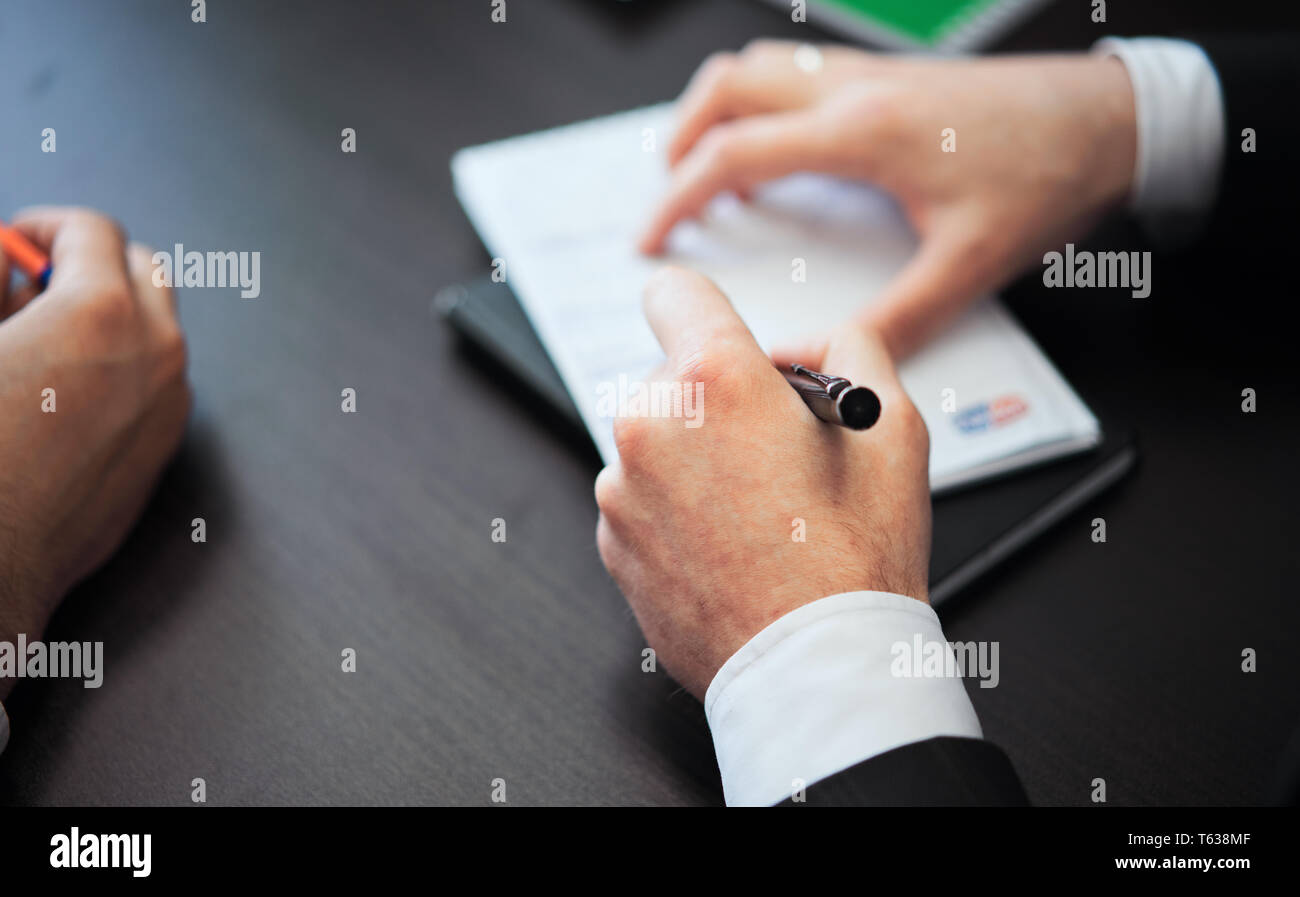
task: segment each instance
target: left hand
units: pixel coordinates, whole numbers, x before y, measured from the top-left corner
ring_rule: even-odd
[[[111,556],[135,522],[163,468],[181,440],[191,401],[186,375],[186,347],[171,289],[153,285],[151,253],[145,247],[127,242],[122,231],[110,218],[86,209],[44,207],[26,210],[16,217],[13,225],[52,257],[53,271],[48,288],[39,296],[30,284],[11,291],[5,278],[0,284],[0,469],[0,641],[14,641],[19,633],[36,640],[64,593]],[[0,677],[0,699],[5,698],[16,680]]]
[[[674,172],[670,188],[649,222],[640,242],[642,251],[659,252],[677,221],[699,214],[716,194],[730,190],[746,196],[762,183],[798,171],[813,171],[872,183],[896,198],[921,240],[912,259],[861,312],[857,320],[878,331],[896,358],[915,350],[977,298],[1006,284],[1050,248],[1085,235],[1099,216],[1120,205],[1131,190],[1136,152],[1136,116],[1132,88],[1122,62],[1092,53],[948,60],[876,54],[845,47],[812,48],[784,42],[756,41],[739,54],[717,54],[702,66],[678,104],[679,126],[667,153]],[[818,63],[810,72],[798,66],[799,54],[810,52]]]
[[[764,354],[724,295],[702,275],[668,268],[650,281],[645,292],[646,317],[669,358],[657,379],[703,386],[703,424],[688,428],[681,417],[621,417],[614,428],[620,459],[597,476],[595,491],[601,514],[596,535],[601,557],[626,596],[649,643],[667,670],[694,695],[701,698],[721,665],[759,631],[793,609],[830,595],[853,590],[887,590],[926,602],[930,533],[927,432],[923,421],[899,384],[892,362],[877,337],[864,329],[846,328],[824,356],[827,370],[873,388],[882,400],[882,419],[868,431],[852,432],[817,419]],[[803,520],[807,541],[795,540],[797,518]]]

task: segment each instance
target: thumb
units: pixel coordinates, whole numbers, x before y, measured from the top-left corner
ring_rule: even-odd
[[[748,328],[728,299],[714,283],[702,274],[685,268],[668,266],[657,271],[646,285],[643,294],[643,307],[646,319],[669,360],[677,364],[694,357],[707,347],[728,346],[738,352],[737,359],[762,361],[765,357]]]
[[[988,275],[988,259],[978,257],[972,250],[972,242],[953,234],[939,231],[926,238],[913,256],[871,305],[857,316],[857,322],[877,331],[895,357],[902,358],[913,353],[954,319],[971,303],[996,285]]]

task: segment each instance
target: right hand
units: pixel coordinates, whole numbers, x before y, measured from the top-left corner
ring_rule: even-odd
[[[48,288],[39,295],[28,285],[10,291],[7,264],[0,263],[0,494],[0,640],[12,640],[19,632],[37,638],[62,594],[106,560],[123,539],[142,508],[164,464],[179,444],[190,405],[185,346],[171,290],[152,284],[152,253],[135,243],[128,246],[121,231],[110,219],[88,210],[45,207],[19,212],[12,225],[52,256],[53,272]],[[49,390],[53,390],[53,411],[43,411]],[[0,679],[0,698],[13,682]]]
[[[679,127],[667,153],[675,174],[670,189],[642,235],[641,250],[658,253],[676,222],[698,214],[716,194],[728,190],[746,195],[759,183],[802,170],[870,181],[896,197],[922,241],[915,256],[886,288],[858,318],[881,333],[895,358],[909,353],[975,299],[1004,285],[1050,248],[1083,236],[1100,214],[1121,203],[1131,188],[1136,150],[1136,122],[1132,89],[1123,64],[1113,58],[1084,54],[955,60],[892,57],[841,47],[798,50],[821,64],[808,72],[796,64],[796,43],[759,41],[739,53],[713,56],[699,71],[679,102]],[[944,131],[955,131],[956,151],[943,152]],[[792,354],[811,358],[825,350],[821,347]]]
[[[930,519],[927,428],[900,385],[892,361],[876,336],[862,328],[844,328],[827,353],[827,368],[876,390],[882,402],[880,422],[859,433],[819,421],[773,366],[725,296],[701,274],[671,267],[652,278],[645,291],[646,316],[668,358],[652,379],[702,391],[698,427],[687,426],[680,417],[619,417],[614,428],[620,458],[597,476],[596,495],[601,514],[596,537],[602,560],[624,593],[646,637],[670,674],[700,699],[723,663],[763,628],[793,610],[830,595],[859,590],[888,591],[927,602]]]

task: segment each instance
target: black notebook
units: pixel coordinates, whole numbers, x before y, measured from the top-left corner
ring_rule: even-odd
[[[1094,450],[1028,468],[1021,468],[998,479],[988,480],[934,498],[933,506],[934,527],[930,577],[931,604],[940,605],[1117,482],[1134,468],[1139,454],[1131,431],[1101,417],[1103,440]],[[459,333],[487,355],[486,360],[523,385],[578,433],[588,433],[563,383],[524,312],[508,286],[485,277],[479,281],[448,287],[438,297],[438,310]]]

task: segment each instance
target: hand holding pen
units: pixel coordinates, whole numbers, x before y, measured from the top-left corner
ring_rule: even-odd
[[[646,287],[645,315],[667,358],[652,380],[705,383],[703,425],[685,428],[679,419],[649,415],[618,418],[613,429],[620,458],[600,473],[594,490],[602,515],[597,531],[597,547],[666,669],[693,694],[702,698],[720,666],[754,635],[789,611],[827,596],[854,591],[881,591],[925,601],[927,595],[930,518],[927,433],[923,421],[903,390],[886,349],[874,332],[845,327],[829,347],[796,373],[798,397],[718,288],[698,273],[670,267],[656,275]],[[806,542],[792,537],[792,521],[806,528]],[[875,418],[868,434],[848,429]],[[837,372],[838,378],[817,374],[812,365]]]
[[[0,580],[7,590],[0,615],[0,642],[13,642],[20,632],[36,640],[64,592],[101,564],[125,538],[183,434],[190,402],[184,340],[171,290],[153,284],[152,253],[144,246],[127,243],[123,230],[110,218],[86,209],[43,207],[26,210],[17,217],[19,230],[0,228],[4,261],[0,266],[0,416],[7,423],[0,435],[0,492],[5,502],[5,550],[0,552]],[[21,269],[32,283],[9,289],[9,264]],[[0,701],[17,680],[0,675]],[[49,277],[44,291],[35,293],[41,278]]]

